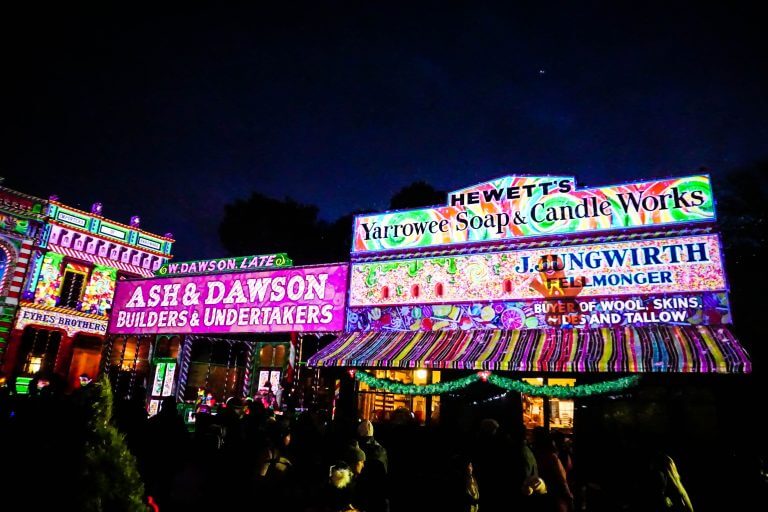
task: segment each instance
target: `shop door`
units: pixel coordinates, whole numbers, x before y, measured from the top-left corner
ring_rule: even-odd
[[[101,338],[90,336],[77,335],[73,342],[72,358],[67,376],[67,386],[69,390],[76,389],[79,385],[79,376],[85,374],[92,379],[95,379],[99,372],[103,343]]]

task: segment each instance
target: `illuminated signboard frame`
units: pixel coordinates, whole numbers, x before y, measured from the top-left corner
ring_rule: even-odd
[[[48,309],[40,309],[24,305],[19,311],[16,324],[15,329],[22,330],[29,325],[45,326],[53,328],[65,330],[67,335],[71,337],[78,333],[92,334],[99,336],[104,336],[107,331],[107,320],[103,318],[95,318],[91,315],[85,316],[55,311]]]
[[[654,325],[720,325],[732,323],[728,294],[724,292],[705,292],[699,293],[656,295],[636,295],[616,297],[594,297],[578,298],[572,301],[553,299],[460,303],[372,306],[350,307],[347,314],[346,331],[429,331],[452,330],[494,330],[560,328],[585,328]]]
[[[576,190],[574,178],[558,176],[510,176],[487,182],[452,193],[446,206],[358,215],[354,217],[352,254],[419,249],[442,246],[483,242],[507,241],[528,237],[548,237],[602,231],[649,227],[674,224],[716,221],[715,206],[709,175],[701,175],[671,178]],[[451,205],[450,199],[456,194],[466,205]],[[574,218],[545,219],[549,212]],[[508,198],[495,199],[512,190]],[[483,201],[485,195],[493,200]]]
[[[87,229],[89,223],[89,219],[76,214],[76,213],[66,210],[60,208],[57,213],[56,220],[66,224],[72,225],[82,229]]]
[[[598,242],[440,257],[416,258],[371,262],[355,262],[350,265],[349,307],[404,304],[435,304],[464,302],[578,298],[586,297],[727,291],[720,239],[717,234],[707,234],[612,242]]]
[[[118,282],[115,294],[108,333],[115,334],[212,334],[267,332],[338,332],[343,330],[347,290],[348,268],[346,263],[305,267],[291,267],[266,271],[142,279]]]
[[[150,249],[158,252],[162,252],[163,248],[163,243],[160,241],[154,240],[150,238],[143,235],[139,235],[137,239],[136,245]]]
[[[105,219],[99,215],[90,214],[52,201],[49,205],[49,215],[55,222],[101,236],[163,255],[170,255],[173,242],[170,238],[165,238],[131,227]]]
[[[221,258],[206,260],[198,260],[186,262],[166,262],[154,273],[159,276],[172,276],[193,275],[214,274],[249,271],[274,268],[284,268],[293,266],[293,261],[284,253],[275,253],[277,254],[244,256],[227,258]]]

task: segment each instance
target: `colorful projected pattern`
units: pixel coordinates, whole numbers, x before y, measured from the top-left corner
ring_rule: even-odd
[[[12,215],[0,212],[0,230],[5,230],[17,233],[22,235],[26,234],[30,226],[29,220],[20,218]]]
[[[82,303],[82,311],[88,313],[102,315],[106,315],[108,310],[112,307],[112,302],[114,294],[117,277],[117,271],[115,268],[99,265],[94,265],[92,274],[89,282],[86,288]]]
[[[415,368],[566,372],[660,372],[751,373],[751,362],[745,352],[726,327],[692,326],[654,326],[590,329],[552,329],[416,332],[357,332],[344,334],[309,359],[308,366]]]
[[[166,368],[166,372],[163,385],[162,392],[162,396],[171,396],[173,389],[174,379],[176,368],[176,362],[168,362]]]
[[[399,250],[472,242],[506,240],[523,237],[544,236],[700,221],[713,221],[715,216],[709,177],[704,175],[579,190],[567,185],[561,188],[569,192],[560,192],[560,182],[572,182],[570,178],[544,177],[506,177],[468,190],[477,191],[484,200],[473,205],[466,194],[462,196],[463,205],[449,202],[447,206],[359,216],[355,220],[352,252]],[[515,198],[507,199],[506,190],[516,190]]]
[[[294,331],[327,332],[342,331],[344,326],[347,274],[347,264],[311,267],[298,267],[269,271],[181,277],[171,277],[119,282],[116,289],[113,311],[110,316],[110,332],[116,334],[187,334],[243,332],[289,332]]]
[[[716,235],[693,236],[553,247],[439,258],[428,258],[352,264],[349,306],[364,306],[390,304],[440,304],[460,302],[503,301],[526,299],[575,299],[590,296],[637,295],[713,291],[723,291],[727,289],[722,265],[719,240]]]
[[[56,306],[59,298],[62,275],[61,267],[62,265],[63,255],[57,253],[49,252],[44,256],[35,293],[34,303],[45,306]]]
[[[163,388],[163,384],[165,376],[166,370],[166,362],[161,362],[157,364],[152,387],[152,396],[161,396]]]
[[[276,254],[234,257],[228,258],[220,258],[209,260],[199,260],[187,262],[165,262],[155,273],[160,276],[188,275],[201,274],[214,274],[228,272],[239,272],[259,270],[269,268],[280,268],[294,266],[292,261],[285,252]]]
[[[4,291],[3,288],[5,275],[9,260],[8,254],[2,245],[0,245],[0,290]]]
[[[723,292],[692,295],[656,296],[642,296],[615,298],[588,298],[576,300],[573,313],[568,307],[568,303],[556,300],[520,301],[461,304],[427,305],[375,306],[351,308],[347,311],[346,331],[428,331],[451,330],[524,329],[547,327],[562,327],[587,328],[629,325],[651,325],[661,323],[669,325],[708,325],[731,324],[731,319],[727,294]]]

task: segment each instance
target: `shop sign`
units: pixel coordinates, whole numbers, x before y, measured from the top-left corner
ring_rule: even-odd
[[[351,264],[350,306],[409,304],[432,304],[487,301],[505,301],[531,299],[556,299],[634,295],[721,291],[727,291],[718,235],[705,235],[572,245],[560,245],[540,248],[435,258],[421,258]]]
[[[57,220],[67,224],[73,225],[80,228],[87,228],[88,220],[86,217],[82,217],[78,215],[73,212],[70,212],[60,208],[57,214],[56,218]]]
[[[124,241],[127,241],[127,231],[114,225],[111,225],[103,221],[99,226],[98,230],[99,234],[101,234]]]
[[[184,262],[166,262],[154,273],[159,276],[192,275],[250,271],[263,269],[291,267],[293,263],[286,253],[277,253],[277,254],[236,257]]]
[[[523,177],[509,176],[448,194],[447,206],[357,216],[355,220],[352,253],[425,248],[444,245],[512,240],[528,237],[540,237],[704,221],[715,221],[714,203],[708,174],[692,176],[578,190],[572,177],[556,176]]]
[[[347,264],[288,268],[270,271],[179,277],[168,277],[118,282],[109,329],[109,333],[162,334],[186,334],[280,332],[300,331],[315,332],[343,331],[347,280]]]
[[[142,235],[139,235],[137,239],[137,245],[159,252],[162,251],[162,243],[160,242]]]
[[[107,321],[84,317],[72,314],[35,308],[28,306],[24,306],[20,309],[15,329],[22,330],[27,326],[40,326],[66,330],[67,335],[71,337],[78,333],[91,334],[101,336],[106,334],[107,328]]]
[[[660,296],[589,297],[574,299],[542,299],[469,303],[424,305],[373,306],[350,308],[347,314],[346,331],[412,331],[526,329],[548,328],[594,328],[603,327],[667,325],[719,325],[731,323],[728,295],[724,292],[697,294],[679,294]]]

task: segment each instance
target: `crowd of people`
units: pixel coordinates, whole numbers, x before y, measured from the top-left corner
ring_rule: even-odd
[[[693,511],[693,505],[674,460],[660,450],[640,444],[624,466],[603,470],[626,474],[614,480],[622,483],[621,499],[600,499],[600,485],[591,480],[584,469],[587,458],[569,436],[541,428],[526,430],[521,423],[484,418],[465,432],[447,425],[420,426],[411,412],[399,411],[387,422],[375,423],[339,412],[332,421],[323,411],[307,411],[296,415],[282,414],[264,406],[262,401],[231,400],[215,414],[200,409],[193,432],[184,423],[171,396],[165,400],[157,415],[147,419],[143,396],[115,403],[115,421],[135,457],[147,497],[160,510],[212,510],[249,504],[249,509],[312,512],[358,511],[373,512],[432,510],[471,512],[528,511],[543,512],[565,512],[586,510]],[[0,396],[2,439],[13,439],[18,447],[31,446],[28,457],[16,465],[38,478],[55,478],[66,469],[67,441],[78,435],[68,412],[83,395],[57,396],[51,393],[30,397]],[[68,478],[61,476],[60,488]]]

